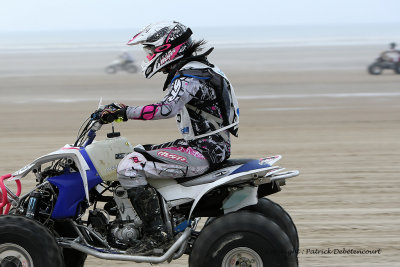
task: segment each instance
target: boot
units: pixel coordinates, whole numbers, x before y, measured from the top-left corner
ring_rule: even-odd
[[[172,238],[163,220],[159,200],[154,189],[147,185],[132,188],[127,190],[128,195],[136,212],[143,223],[143,229],[144,235],[141,240],[128,249],[130,254],[139,254],[143,255],[151,253],[154,248],[161,248],[170,243]]]

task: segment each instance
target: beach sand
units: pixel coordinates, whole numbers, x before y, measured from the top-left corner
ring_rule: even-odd
[[[283,159],[277,164],[288,169],[299,169],[301,175],[288,181],[282,191],[269,197],[284,207],[292,217],[298,229],[300,241],[299,262],[301,266],[400,266],[400,139],[400,76],[388,71],[380,76],[372,76],[366,73],[366,67],[380,51],[377,47],[342,47],[317,47],[237,49],[216,49],[209,59],[223,69],[235,87],[240,103],[240,124],[239,139],[233,139],[233,158],[258,158],[269,155],[283,155]],[[104,103],[120,102],[130,105],[149,104],[162,98],[163,74],[146,81],[140,74],[126,74],[106,75],[102,69],[114,58],[116,52],[71,52],[40,53],[0,53],[0,175],[13,172],[40,156],[55,150],[66,144],[73,143],[81,123],[96,109],[100,96]],[[148,122],[134,121],[117,124],[116,128],[134,144],[158,143],[179,138],[174,119]],[[85,266],[151,266],[147,264],[107,261],[89,257]],[[165,263],[157,266],[187,266],[187,255],[169,264]],[[34,180],[22,180],[25,192],[34,186]],[[106,125],[97,137],[103,139],[110,127]],[[356,254],[368,250],[376,254]]]

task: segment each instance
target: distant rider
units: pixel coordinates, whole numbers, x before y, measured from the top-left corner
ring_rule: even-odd
[[[119,56],[120,60],[121,58],[121,64],[129,64],[134,62],[134,58],[133,57],[129,52],[125,51],[120,55]]]
[[[139,216],[144,223],[144,237],[141,242],[132,244],[131,253],[143,253],[157,247],[171,240],[161,215],[159,202],[155,190],[148,185],[146,178],[181,178],[198,176],[213,168],[230,157],[231,146],[230,133],[237,137],[238,127],[238,108],[237,101],[230,83],[220,69],[208,62],[207,57],[211,52],[212,48],[199,56],[197,52],[201,51],[204,41],[194,42],[191,38],[192,30],[178,22],[162,22],[149,25],[137,34],[129,41],[127,45],[142,45],[146,54],[146,58],[142,65],[142,70],[146,78],[150,78],[156,73],[160,71],[168,75],[163,88],[168,93],[160,102],[143,106],[127,106],[123,104],[114,103],[106,106],[101,115],[101,123],[108,123],[116,119],[150,120],[167,119],[175,116],[178,126],[183,138],[162,144],[136,147],[134,152],[128,155],[120,162],[117,172],[120,183],[126,189],[133,205]],[[161,128],[156,131],[162,132]]]
[[[397,44],[393,42],[389,44],[389,50],[381,53],[380,57],[385,61],[391,62],[398,63],[400,62],[400,50],[396,49]]]
[[[393,42],[389,44],[390,50],[399,51],[397,50],[396,49],[397,44]]]

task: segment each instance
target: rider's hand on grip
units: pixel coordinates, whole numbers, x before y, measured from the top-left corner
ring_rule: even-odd
[[[117,122],[124,121],[128,121],[126,113],[127,106],[123,104],[119,103],[111,103],[113,104],[106,105],[103,109],[100,114],[100,123],[105,124],[112,123],[110,122],[117,121]]]
[[[100,109],[98,110],[97,110],[91,114],[90,119],[94,121],[99,120],[100,118],[100,117],[102,110]]]

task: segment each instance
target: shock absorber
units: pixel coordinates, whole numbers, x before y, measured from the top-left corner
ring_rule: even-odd
[[[32,192],[30,196],[26,213],[26,216],[30,218],[34,218],[36,216],[37,212],[38,205],[40,201],[41,197],[41,193],[37,191],[33,192]]]

